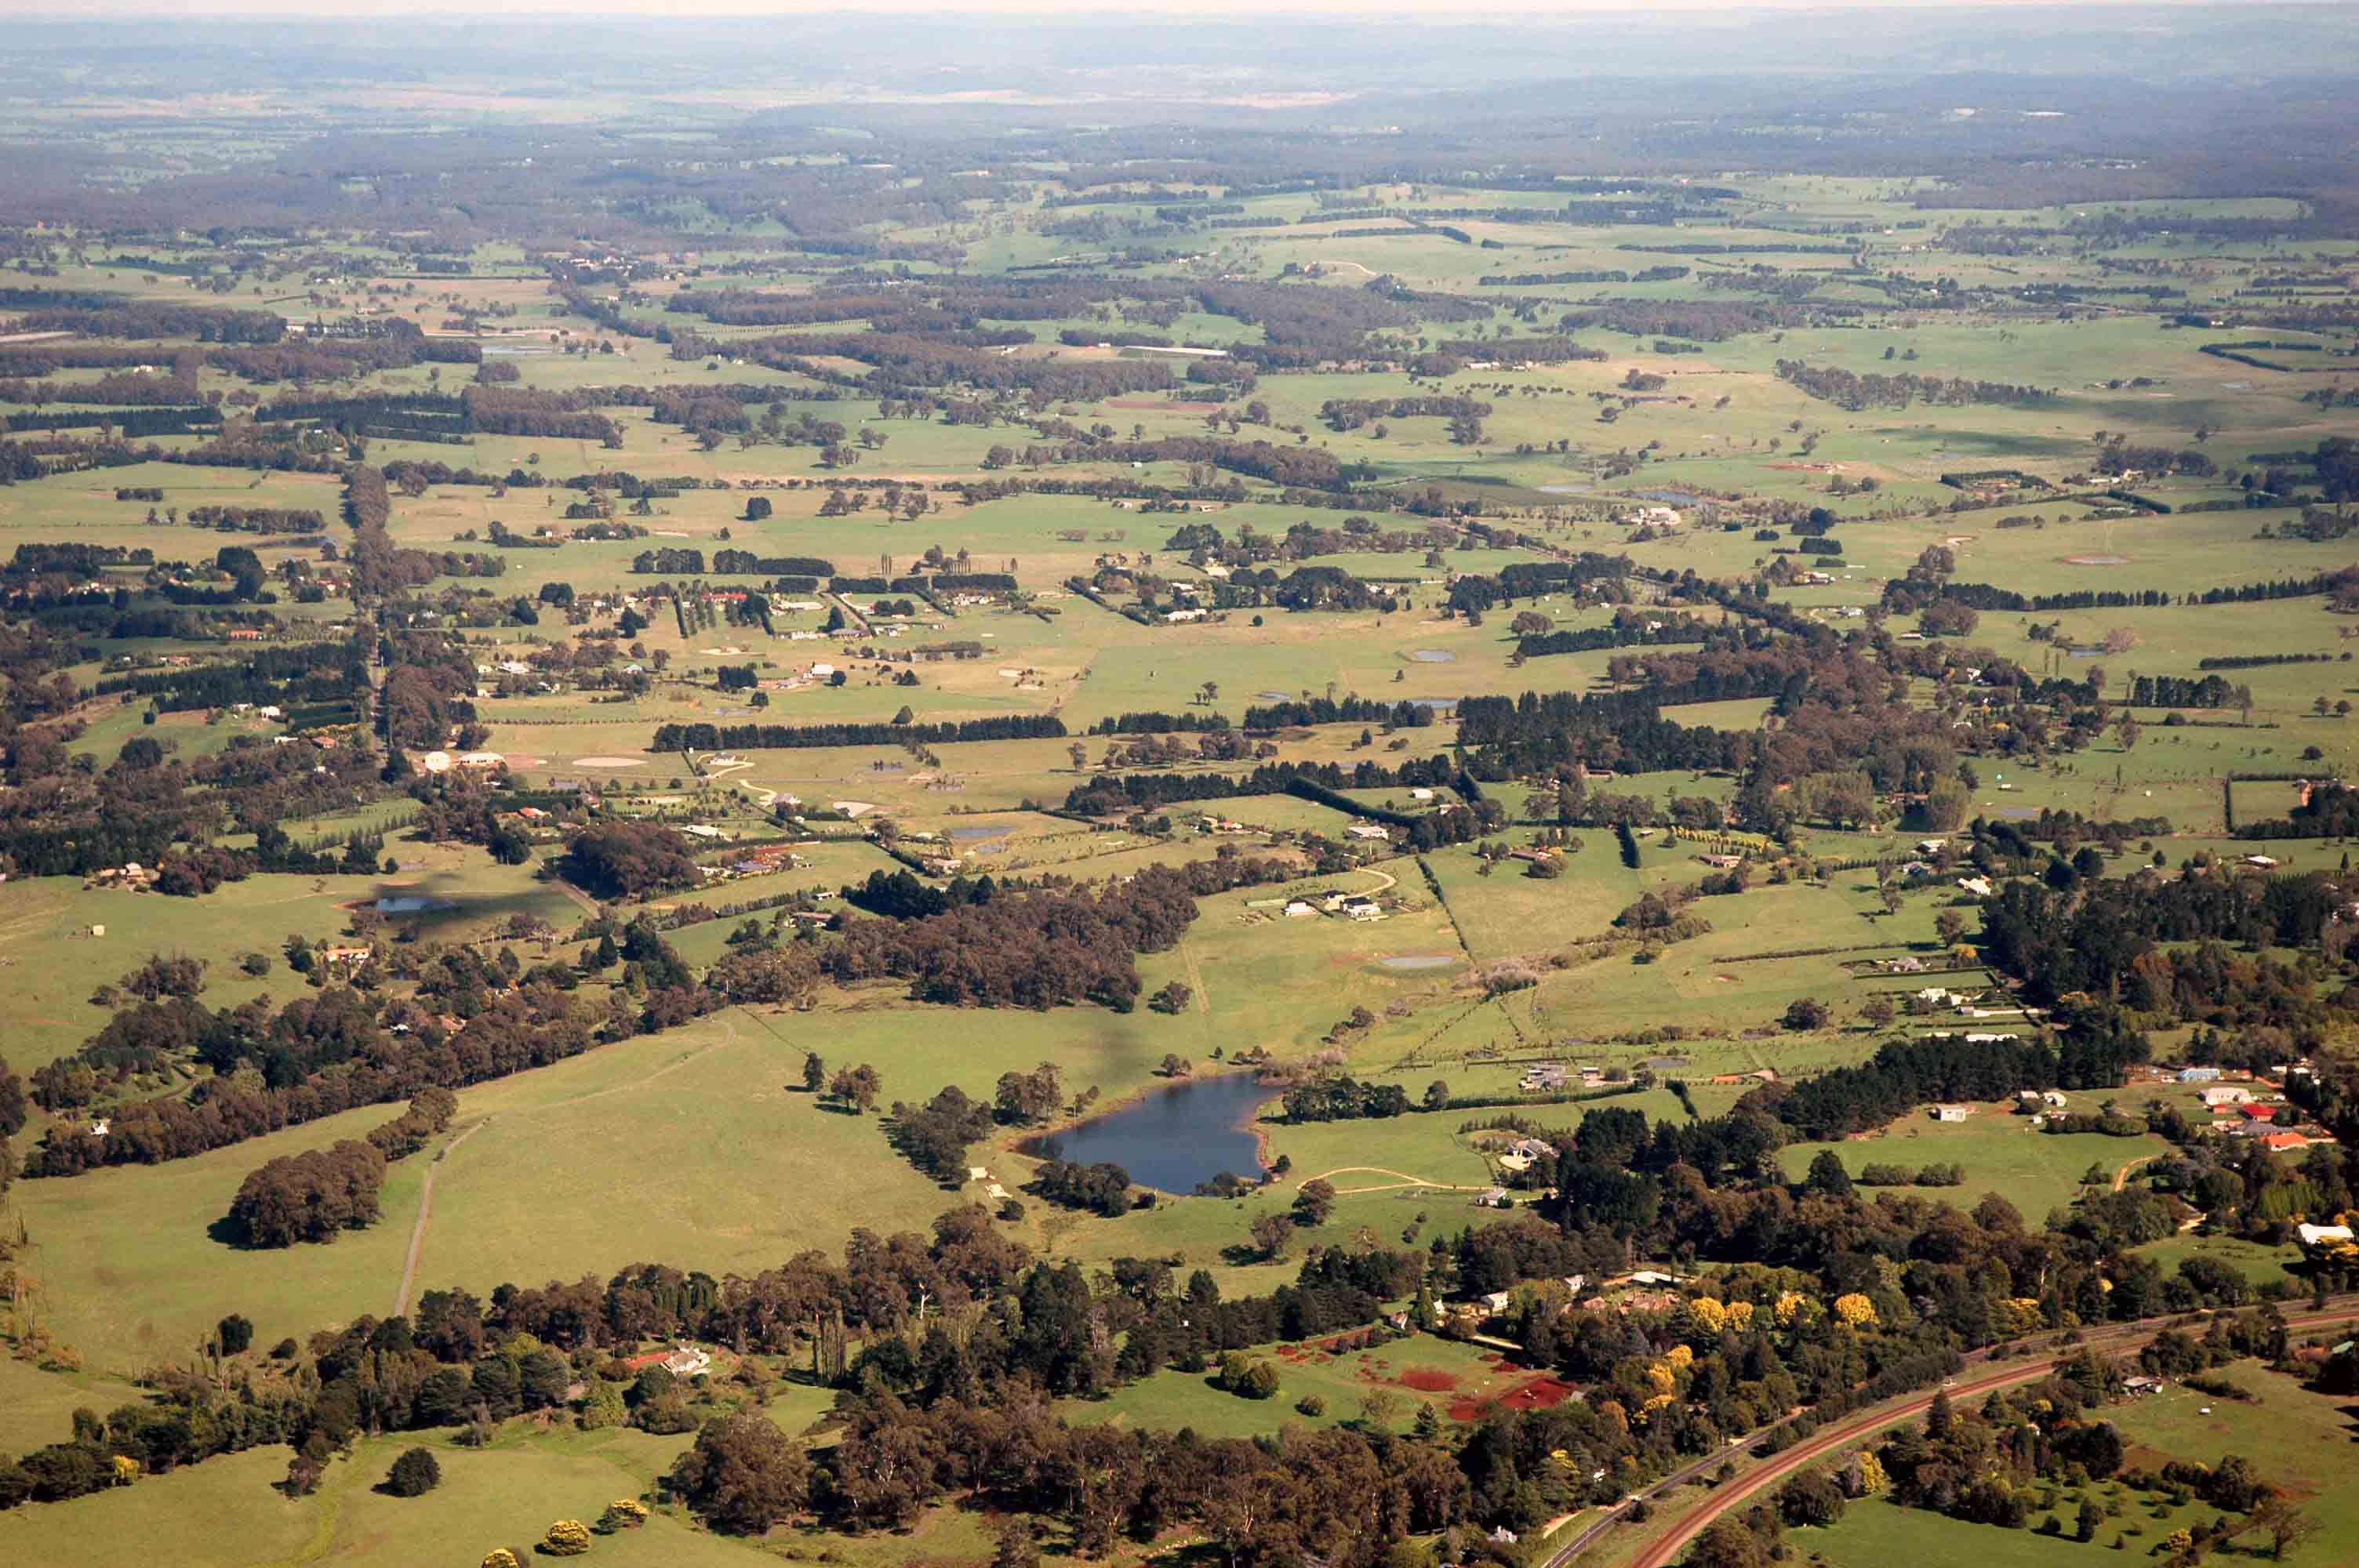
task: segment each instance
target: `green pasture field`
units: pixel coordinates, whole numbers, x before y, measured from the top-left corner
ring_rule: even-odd
[[[2299,1252],[2290,1246],[2274,1248],[2230,1236],[2204,1236],[2190,1230],[2137,1248],[2137,1254],[2159,1265],[2167,1273],[2175,1273],[2185,1260],[2201,1257],[2234,1269],[2256,1288],[2280,1279],[2301,1286],[2301,1278],[2291,1271],[2299,1260]]]
[[[1964,1167],[1965,1184],[1955,1188],[1915,1189],[1968,1207],[1984,1193],[1998,1192],[2036,1226],[2052,1211],[2068,1206],[2082,1190],[2079,1179],[2093,1165],[2110,1173],[2169,1150],[2167,1142],[2152,1134],[2123,1139],[2094,1133],[2049,1134],[2033,1130],[2028,1118],[2016,1117],[2007,1105],[1981,1105],[1965,1122],[1938,1123],[1920,1107],[1867,1138],[1829,1144],[1792,1143],[1778,1155],[1791,1179],[1799,1180],[1817,1153],[1833,1148],[1854,1176],[1867,1163],[1892,1163],[1915,1169],[1930,1163],[1956,1163]],[[2093,1112],[2103,1096],[2073,1094],[2070,1108]]]
[[[145,1394],[126,1381],[83,1372],[47,1371],[12,1357],[0,1359],[0,1447],[15,1454],[71,1436],[72,1412],[79,1408],[93,1409],[103,1415],[123,1404],[142,1401]]]
[[[853,1226],[914,1229],[959,1199],[914,1172],[886,1145],[876,1119],[822,1111],[799,1090],[803,1052],[816,1049],[833,1065],[871,1060],[886,1076],[886,1098],[927,1097],[946,1081],[984,1097],[1007,1064],[1058,1061],[1071,1089],[1097,1087],[1113,1101],[1145,1087],[1167,1050],[1206,1061],[1214,1046],[1266,1043],[1284,1056],[1300,1054],[1356,1003],[1423,996],[1434,984],[1419,976],[1380,980],[1366,968],[1372,954],[1451,946],[1439,911],[1362,925],[1336,919],[1245,925],[1245,893],[1215,897],[1180,950],[1145,961],[1148,987],[1193,974],[1200,1000],[1180,1017],[1082,1010],[988,1016],[989,1051],[977,1057],[973,1028],[934,1028],[884,985],[813,1013],[758,1015],[741,1010],[462,1092],[458,1132],[481,1126],[440,1163],[418,1284],[560,1279],[648,1257],[718,1271],[772,1264],[805,1246],[836,1247]],[[396,1113],[378,1106],[188,1160],[22,1184],[15,1195],[55,1301],[51,1322],[93,1368],[134,1368],[190,1343],[223,1312],[246,1309],[264,1336],[392,1308],[426,1161],[413,1158],[390,1174],[380,1224],[330,1247],[243,1254],[207,1238],[246,1172],[271,1156],[356,1136]],[[611,1180],[615,1139],[627,1141],[642,1175],[617,1192]],[[1242,1220],[1206,1238],[1205,1261],[1243,1235]],[[593,1209],[576,1206],[569,1195],[588,1189],[606,1194]],[[65,1246],[65,1237],[104,1238],[103,1245]],[[1034,1231],[1051,1217],[1036,1204]],[[1135,1235],[1107,1239],[1135,1250]]]
[[[158,1540],[172,1539],[174,1560],[205,1568],[368,1561],[426,1562],[458,1552],[474,1558],[496,1546],[528,1547],[558,1518],[594,1521],[610,1500],[644,1494],[688,1443],[625,1431],[505,1439],[489,1449],[472,1450],[423,1433],[364,1439],[332,1464],[319,1493],[289,1501],[271,1488],[286,1468],[280,1449],[260,1448],[136,1482],[127,1498],[102,1493],[51,1506],[15,1510],[0,1526],[0,1538],[27,1562],[72,1560],[131,1568],[152,1560]],[[692,1527],[663,1509],[643,1528],[597,1539],[601,1560],[642,1563],[751,1564],[765,1560],[759,1548]],[[435,1454],[442,1483],[424,1498],[400,1500],[375,1489],[395,1456],[421,1443]]]
[[[305,994],[304,979],[288,968],[279,950],[288,934],[300,932],[315,940],[334,935],[347,922],[344,903],[377,895],[380,879],[353,877],[301,878],[256,876],[199,899],[93,889],[85,891],[71,878],[13,879],[0,888],[0,968],[11,1001],[5,1054],[20,1075],[71,1053],[105,1024],[111,1011],[90,1006],[91,992],[137,968],[152,954],[195,957],[206,962],[205,1004],[223,1009],[261,994],[282,1001]],[[259,950],[271,958],[271,971],[257,980],[237,967],[243,953]],[[105,936],[91,936],[92,925],[104,925]]]

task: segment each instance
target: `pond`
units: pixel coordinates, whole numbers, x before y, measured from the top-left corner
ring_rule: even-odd
[[[1058,1158],[1083,1163],[1108,1162],[1124,1166],[1135,1183],[1184,1195],[1225,1171],[1254,1180],[1262,1174],[1256,1139],[1250,1124],[1257,1106],[1278,1097],[1280,1091],[1259,1083],[1251,1073],[1232,1073],[1159,1087],[1134,1104],[1026,1143],[1024,1152],[1038,1158]]]
[[[1408,657],[1415,662],[1434,664],[1454,662],[1457,654],[1450,651],[1431,649],[1419,649],[1409,652]]]
[[[1016,831],[1012,825],[967,825],[952,827],[950,831],[950,837],[955,840],[967,840],[1005,837]]]
[[[1651,489],[1638,492],[1640,497],[1663,503],[1676,505],[1693,505],[1701,499],[1696,493],[1683,490],[1670,489]]]
[[[451,901],[421,896],[405,895],[382,897],[375,901],[375,907],[379,914],[404,914],[443,910],[456,907]]]
[[[1459,956],[1445,954],[1404,954],[1383,957],[1376,960],[1379,967],[1389,970],[1403,971],[1429,970],[1454,966],[1461,961]]]

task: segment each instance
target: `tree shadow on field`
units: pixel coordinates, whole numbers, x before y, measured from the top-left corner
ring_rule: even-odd
[[[206,1235],[210,1240],[235,1250],[245,1252],[257,1252],[270,1249],[258,1247],[253,1243],[244,1224],[232,1216],[224,1214],[212,1221],[206,1227]]]

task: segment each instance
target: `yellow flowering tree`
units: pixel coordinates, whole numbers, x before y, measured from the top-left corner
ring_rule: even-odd
[[[1756,1312],[1755,1304],[1748,1301],[1737,1301],[1725,1303],[1727,1326],[1740,1333],[1747,1332],[1752,1325]]]
[[[2003,1336],[2011,1336],[2038,1332],[2047,1327],[2046,1314],[2037,1298],[2007,1298],[1999,1303],[1996,1313],[1997,1325]]]
[[[1832,1304],[1835,1315],[1844,1325],[1855,1329],[1877,1326],[1879,1320],[1874,1303],[1864,1293],[1848,1292],[1836,1298]]]
[[[592,1533],[588,1527],[577,1519],[559,1519],[549,1527],[542,1542],[542,1550],[551,1556],[569,1556],[584,1554],[590,1551],[592,1543]]]
[[[621,1530],[637,1528],[645,1524],[649,1517],[649,1509],[634,1498],[622,1498],[610,1503],[599,1521],[598,1529],[603,1533],[613,1533]]]
[[[483,1560],[480,1568],[522,1568],[514,1553],[505,1547],[493,1549]]]
[[[1714,1298],[1698,1296],[1688,1303],[1690,1315],[1700,1329],[1705,1333],[1717,1337],[1727,1325],[1730,1314],[1727,1306]]]

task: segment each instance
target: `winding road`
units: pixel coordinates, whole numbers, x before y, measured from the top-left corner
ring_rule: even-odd
[[[1298,1189],[1311,1181],[1321,1180],[1339,1174],[1363,1173],[1399,1178],[1395,1182],[1371,1186],[1337,1189],[1337,1196],[1396,1189],[1404,1186],[1426,1187],[1440,1191],[1477,1191],[1487,1190],[1481,1187],[1439,1183],[1395,1170],[1377,1167],[1339,1167],[1307,1177],[1295,1184]]]

